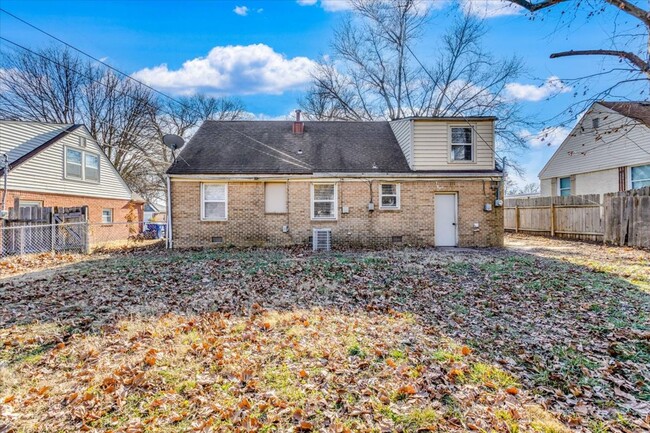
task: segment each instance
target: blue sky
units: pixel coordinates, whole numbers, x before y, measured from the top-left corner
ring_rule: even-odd
[[[157,88],[175,94],[197,90],[237,96],[244,100],[248,110],[256,115],[274,117],[285,115],[297,107],[297,100],[309,82],[309,69],[315,60],[329,53],[332,31],[345,12],[346,0],[202,1],[141,0],[113,1],[2,0],[3,8],[118,68],[150,83]],[[549,53],[571,49],[599,48],[607,43],[609,23],[622,17],[609,11],[589,20],[580,13],[570,25],[560,18],[561,10],[546,12],[533,21],[525,14],[496,0],[458,0],[435,0],[438,13],[424,31],[424,39],[433,41],[418,52],[422,60],[435,51],[436,36],[463,6],[473,2],[473,11],[480,10],[488,28],[484,47],[497,56],[519,55],[526,65],[526,74],[512,84],[512,95],[520,100],[525,114],[538,121],[547,121],[577,99],[572,94],[582,89],[564,88],[549,77],[570,78],[601,70],[617,60],[590,58],[549,59]],[[535,181],[537,174],[567,132],[568,128],[555,128],[550,136],[553,147],[532,137],[531,147],[521,158],[527,176],[519,182]],[[5,14],[0,14],[0,35],[31,48],[52,45],[52,40]],[[549,121],[545,127],[557,126]],[[599,84],[606,85],[606,77]]]

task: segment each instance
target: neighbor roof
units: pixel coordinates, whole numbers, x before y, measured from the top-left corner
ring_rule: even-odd
[[[14,168],[23,162],[29,159],[81,125],[18,121],[1,120],[0,123],[0,154],[7,154],[10,168]],[[4,168],[0,168],[0,174],[4,172]]]
[[[650,127],[650,101],[630,102],[615,102],[601,101],[599,104],[615,111],[622,115],[636,120]]]
[[[168,171],[169,174],[304,174],[333,172],[344,173],[362,173],[369,172],[402,173],[411,171],[388,122],[360,122],[304,121],[304,134],[294,134],[292,130],[293,121],[205,121],[193,137],[184,147]]]

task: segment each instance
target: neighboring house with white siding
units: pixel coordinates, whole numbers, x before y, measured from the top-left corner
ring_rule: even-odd
[[[20,206],[72,207],[81,206],[89,206],[89,221],[101,223],[124,221],[129,213],[135,214],[136,218],[142,220],[142,200],[132,192],[85,126],[81,125],[1,120],[0,125],[0,155],[7,154],[9,166],[7,181],[7,191],[6,206],[12,208],[15,198],[19,198]],[[0,179],[4,174],[4,168],[0,168]]]
[[[602,101],[593,104],[580,120],[544,167],[539,174],[542,196],[597,194],[621,191],[650,185],[650,102],[610,102]]]

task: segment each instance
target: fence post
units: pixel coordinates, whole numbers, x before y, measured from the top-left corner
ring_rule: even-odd
[[[551,237],[555,237],[555,208],[553,200],[551,198],[550,211],[550,229]]]
[[[519,207],[517,203],[515,206],[515,232],[518,233],[519,229],[519,214],[520,216]]]
[[[21,255],[23,255],[25,251],[25,235],[24,237],[25,226],[21,226],[20,229],[20,251]]]
[[[50,224],[51,236],[51,252],[55,252],[56,248],[56,226],[53,218]]]
[[[84,246],[83,250],[84,254],[90,254],[91,250],[90,239],[90,225],[88,221],[86,221],[81,225],[85,228],[84,239]]]

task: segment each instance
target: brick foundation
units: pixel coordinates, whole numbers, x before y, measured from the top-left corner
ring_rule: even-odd
[[[264,181],[224,181],[228,186],[228,221],[201,221],[201,185],[200,181],[172,180],[172,224],[174,248],[220,246],[212,241],[212,237],[223,237],[221,245],[248,246],[273,246],[308,245],[313,228],[332,228],[333,246],[379,246],[393,243],[393,237],[401,237],[401,244],[412,245],[435,245],[434,232],[434,193],[455,192],[458,198],[458,245],[462,247],[480,247],[501,246],[503,242],[503,208],[495,208],[489,212],[482,210],[485,203],[494,203],[496,194],[491,181],[479,179],[464,179],[460,180],[401,180],[401,205],[399,210],[379,210],[379,181],[338,180],[338,221],[312,221],[311,216],[311,181],[297,180],[288,182],[288,212],[284,214],[265,214]],[[376,208],[373,212],[366,209],[371,195]],[[343,206],[349,207],[349,213],[345,214],[341,212]],[[285,225],[289,227],[289,233],[283,233],[281,228]],[[474,226],[475,222],[479,224],[478,230]]]

